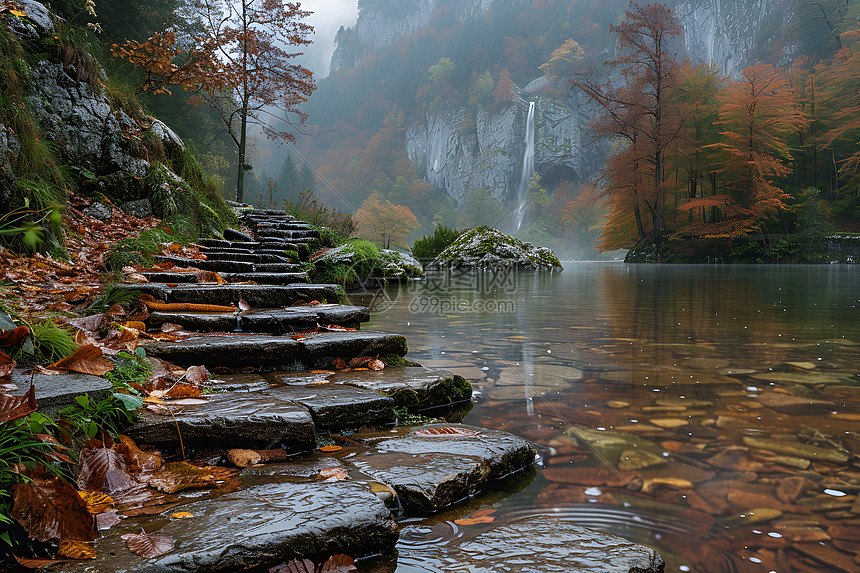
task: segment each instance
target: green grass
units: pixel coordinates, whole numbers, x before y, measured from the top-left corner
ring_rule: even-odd
[[[78,347],[69,330],[54,323],[52,319],[48,318],[44,322],[29,324],[33,339],[34,353],[31,357],[19,351],[17,356],[21,358],[23,362],[31,363],[48,364],[55,362],[72,354]]]

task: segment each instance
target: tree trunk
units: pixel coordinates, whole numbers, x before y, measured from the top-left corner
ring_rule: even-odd
[[[244,187],[245,161],[246,153],[247,107],[244,107],[240,113],[241,120],[239,144],[238,147],[238,162],[237,187],[236,202],[243,203]]]

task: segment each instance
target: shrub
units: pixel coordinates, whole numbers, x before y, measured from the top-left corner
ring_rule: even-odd
[[[424,236],[416,240],[412,248],[412,255],[420,260],[428,260],[433,259],[437,256],[455,241],[463,232],[455,229],[451,229],[444,226],[436,226],[433,236]]]
[[[333,246],[341,243],[352,236],[356,232],[357,224],[352,220],[352,215],[331,208],[325,207],[313,193],[306,191],[302,191],[294,202],[289,200],[284,201],[284,210],[298,219],[321,229],[327,229],[332,233],[326,237],[326,241],[332,244],[322,246]]]

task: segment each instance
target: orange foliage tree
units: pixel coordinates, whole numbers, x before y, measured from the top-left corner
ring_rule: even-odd
[[[356,212],[354,218],[358,223],[358,236],[370,240],[387,249],[393,245],[408,248],[404,240],[409,233],[419,227],[419,221],[407,206],[393,204],[389,201],[384,199],[379,192],[374,190],[368,198],[364,201]]]
[[[178,46],[174,33],[170,31],[154,35],[145,42],[128,41],[121,46],[112,46],[114,55],[127,60],[144,70],[146,80],[139,88],[157,93],[167,92],[170,85],[181,85],[217,110],[226,129],[237,147],[239,156],[237,173],[236,194],[237,201],[243,201],[244,173],[250,167],[246,165],[247,129],[249,124],[258,125],[267,136],[275,140],[294,141],[295,117],[300,125],[308,117],[298,108],[316,87],[311,72],[293,61],[302,53],[289,51],[291,47],[310,44],[311,26],[301,21],[311,13],[300,9],[300,4],[275,0],[191,0],[185,8],[196,25],[193,41],[196,47],[184,52]]]
[[[706,229],[706,234],[731,235],[743,234],[758,229],[764,217],[774,215],[785,207],[789,196],[773,182],[772,178],[788,175],[792,170],[785,160],[791,159],[789,137],[805,125],[806,119],[796,110],[786,74],[772,65],[759,63],[744,70],[738,80],[727,85],[719,112],[722,141],[708,146],[715,151],[715,162],[724,192],[707,198],[694,199],[682,206],[684,210],[717,206],[727,218],[715,229]]]
[[[512,80],[511,75],[507,68],[504,68],[500,73],[499,81],[493,93],[494,98],[497,103],[504,101],[516,101],[516,96],[514,92],[515,86]]]
[[[614,247],[627,246],[653,232],[661,235],[666,229],[664,213],[666,207],[664,177],[666,166],[666,152],[678,130],[678,116],[670,113],[671,102],[668,96],[677,82],[677,62],[669,46],[671,39],[682,32],[681,24],[669,8],[661,4],[641,5],[632,2],[621,24],[610,29],[617,37],[617,46],[620,56],[605,63],[609,69],[618,73],[621,81],[599,80],[594,69],[578,75],[571,81],[573,87],[582,91],[596,107],[598,115],[592,126],[598,134],[620,137],[616,152],[609,158],[604,174],[610,212],[608,231],[620,233],[625,237]],[[632,218],[636,226],[633,233],[620,225],[622,220],[629,224]]]
[[[839,35],[842,46],[833,59],[821,63],[815,68],[820,75],[822,96],[826,99],[827,115],[827,129],[822,137],[824,145],[830,148],[832,161],[839,165],[838,175],[843,183],[836,182],[836,190],[846,192],[850,190],[860,195],[860,148],[857,144],[860,139],[860,63],[860,29],[855,29]]]

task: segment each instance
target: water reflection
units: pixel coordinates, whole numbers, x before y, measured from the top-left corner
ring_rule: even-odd
[[[568,265],[563,274],[521,275],[501,281],[474,276],[430,280],[388,290],[387,308],[376,308],[369,328],[405,333],[412,361],[453,370],[473,381],[478,398],[465,423],[513,431],[538,444],[545,454],[545,467],[527,489],[498,503],[498,523],[535,515],[554,515],[654,546],[667,559],[667,571],[856,571],[860,544],[860,476],[858,423],[860,419],[860,315],[860,270],[842,266],[637,266],[585,263]],[[420,543],[457,539],[434,529],[423,538],[420,524],[405,528],[398,572],[437,569],[415,569]]]

